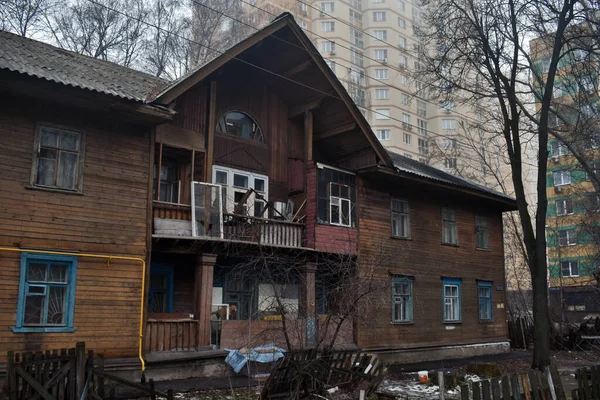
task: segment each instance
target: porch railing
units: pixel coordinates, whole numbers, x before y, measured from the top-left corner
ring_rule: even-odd
[[[224,217],[223,230],[225,239],[252,242],[267,245],[274,245],[290,247],[301,247],[303,244],[304,228],[304,224],[280,220],[268,219],[224,213]]]
[[[240,215],[228,213],[223,213],[223,239],[254,243],[266,245],[293,247],[301,247],[304,245],[305,225],[302,223]],[[153,205],[153,218],[180,220],[178,221],[191,221],[192,217],[191,208],[189,205],[181,205],[157,202],[155,201]],[[191,224],[184,228],[177,226],[178,230],[182,232],[187,232],[187,235],[191,235]]]
[[[145,352],[166,351],[193,351],[198,350],[198,320],[153,320],[149,319],[146,324],[146,331],[144,345]]]

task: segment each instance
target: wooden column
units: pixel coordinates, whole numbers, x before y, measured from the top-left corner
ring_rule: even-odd
[[[210,82],[208,113],[208,123],[206,139],[206,154],[205,177],[205,182],[212,182],[212,171],[214,151],[214,139],[216,127],[217,111],[217,84],[214,80]]]
[[[306,144],[306,159],[310,161],[313,159],[313,114],[310,110],[305,112],[304,117],[304,129]]]
[[[214,265],[216,261],[216,255],[204,253],[198,253],[196,257],[194,295],[194,318],[198,320],[198,346],[209,346],[211,335],[211,316],[213,284],[213,279]]]
[[[306,344],[309,345],[315,344],[317,328],[316,323],[316,281],[315,276],[317,268],[317,264],[313,262],[307,262],[302,272],[302,286],[301,311],[306,320]]]

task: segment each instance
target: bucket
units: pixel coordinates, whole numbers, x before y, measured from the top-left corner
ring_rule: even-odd
[[[418,374],[420,383],[423,384],[429,383],[428,382],[428,371],[419,371]]]

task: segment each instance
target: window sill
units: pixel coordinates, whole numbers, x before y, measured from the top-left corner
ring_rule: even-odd
[[[493,320],[479,320],[478,323],[484,325],[489,325],[493,324]]]
[[[412,241],[413,240],[412,237],[407,237],[393,236],[394,235],[390,236],[391,239],[398,240]]]
[[[43,191],[60,193],[74,195],[83,196],[83,193],[78,191],[63,189],[48,187],[32,185],[30,185],[25,187],[26,189],[33,190],[38,190]]]
[[[414,321],[400,322],[396,322],[392,321],[391,324],[395,326],[410,326],[414,325]]]
[[[479,251],[491,252],[491,249],[487,248],[482,248],[476,247],[476,250]]]
[[[70,333],[75,332],[78,328],[70,327],[11,327],[12,333]]]
[[[357,227],[353,226],[347,226],[343,225],[333,224],[326,222],[317,222],[318,225],[329,226],[338,228],[353,229],[357,229]]]
[[[446,325],[455,325],[459,324],[458,325],[462,324],[462,321],[444,321],[442,322]]]
[[[441,242],[442,247],[443,246],[456,247],[458,248],[459,246],[458,244],[454,244],[450,243]]]

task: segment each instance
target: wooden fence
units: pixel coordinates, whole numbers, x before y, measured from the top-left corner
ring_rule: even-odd
[[[189,319],[175,320],[151,320],[149,319],[146,324],[146,338],[144,342],[144,349],[146,352],[165,351],[189,351],[198,350],[199,346],[198,335],[198,321]]]
[[[529,318],[519,317],[513,317],[508,320],[508,325],[509,337],[512,349],[527,349],[532,344],[533,336],[533,324]]]
[[[600,400],[600,366],[594,366],[596,367],[585,368],[581,368],[576,371],[576,375],[578,383],[578,388],[573,390],[572,391],[572,400]]]
[[[138,384],[109,373],[104,370],[104,359],[102,355],[94,355],[93,351],[89,350],[86,356],[85,343],[77,343],[75,348],[32,353],[28,352],[22,353],[8,352],[7,375],[4,392],[8,400],[36,400],[40,399],[49,400],[114,400],[117,390],[127,390],[132,391],[138,396],[146,396],[154,400],[158,398],[173,399],[173,392],[161,393],[155,390],[153,380],[147,385]]]
[[[526,374],[505,376],[499,379],[492,379],[461,385],[461,400],[566,400],[559,374],[554,364],[543,373],[536,370],[531,370]]]
[[[282,398],[289,399],[307,399],[323,393],[323,390],[332,387],[337,387],[348,389],[363,388],[367,397],[374,392],[387,373],[387,368],[375,355],[359,352],[339,352],[321,353],[313,349],[289,353],[284,357],[279,359],[264,386],[260,395],[261,400]]]

